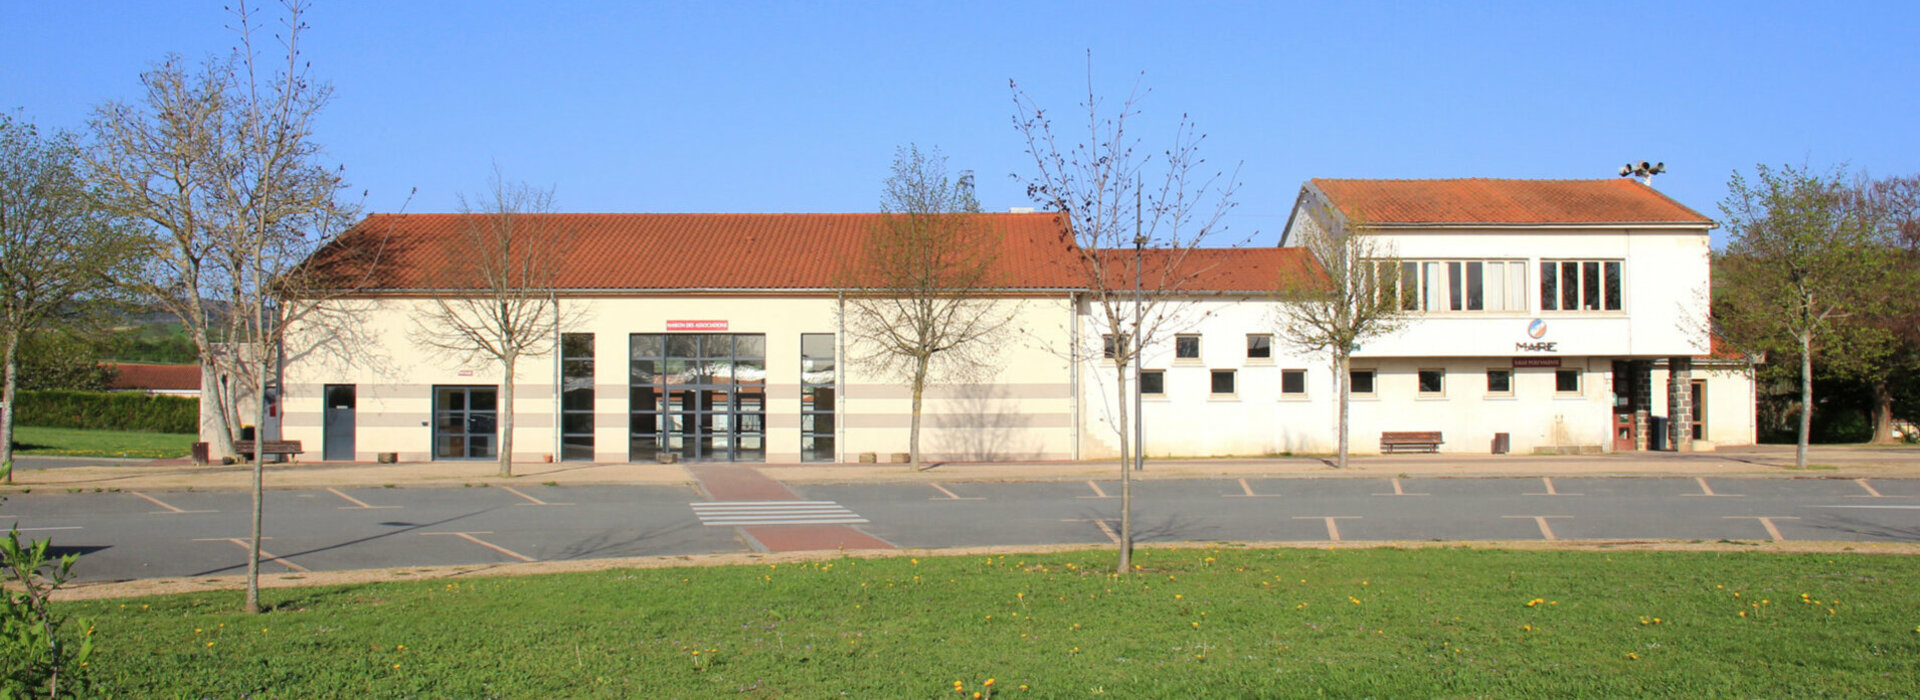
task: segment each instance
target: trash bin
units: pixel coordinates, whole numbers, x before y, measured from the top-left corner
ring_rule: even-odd
[[[210,447],[208,442],[196,442],[192,444],[191,451],[192,462],[196,465],[206,465],[210,463]]]
[[[1510,450],[1510,433],[1500,432],[1494,434],[1491,443],[1491,450],[1492,454],[1507,454]]]

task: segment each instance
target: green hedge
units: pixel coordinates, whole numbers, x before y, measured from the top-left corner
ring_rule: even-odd
[[[110,430],[169,433],[197,433],[199,398],[143,394],[136,392],[92,392],[57,390],[19,392],[15,413],[17,425],[93,430]]]

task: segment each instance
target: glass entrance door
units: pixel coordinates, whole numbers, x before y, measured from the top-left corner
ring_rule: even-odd
[[[489,459],[496,456],[496,388],[491,386],[436,386],[434,390],[434,459]]]
[[[634,334],[631,338],[630,403],[630,460],[653,460],[664,454],[674,454],[683,460],[764,461],[765,367],[764,334]]]

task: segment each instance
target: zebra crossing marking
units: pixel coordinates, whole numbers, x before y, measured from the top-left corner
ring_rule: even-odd
[[[869,520],[832,501],[722,501],[689,504],[705,526],[789,525],[851,524],[869,523]]]

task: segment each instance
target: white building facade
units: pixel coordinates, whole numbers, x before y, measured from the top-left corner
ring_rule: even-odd
[[[1278,332],[1273,305],[1280,274],[1311,259],[1293,244],[1345,216],[1392,240],[1419,285],[1417,320],[1399,335],[1367,342],[1355,356],[1352,439],[1356,452],[1370,452],[1385,431],[1439,431],[1445,452],[1487,453],[1501,434],[1512,451],[1607,451],[1753,442],[1752,383],[1742,364],[1721,358],[1705,372],[1694,361],[1711,355],[1705,320],[1709,220],[1631,181],[1315,181],[1304,187],[1280,248],[1211,252],[1225,273],[1177,292],[1178,315],[1144,354],[1142,412],[1147,455],[1196,457],[1326,453],[1334,449],[1334,385],[1327,358],[1299,355]],[[906,452],[910,401],[903,381],[865,369],[845,330],[830,267],[854,251],[880,215],[543,215],[574,237],[553,295],[568,313],[547,354],[523,359],[514,380],[515,460],[849,462]],[[383,269],[373,284],[327,304],[336,311],[292,334],[282,376],[282,437],[305,442],[308,459],[410,461],[496,458],[502,422],[500,368],[478,356],[430,350],[418,338],[433,296],[459,294],[425,273],[449,255],[456,214],[369,218],[335,245],[380,247]],[[994,297],[1014,319],[985,374],[936,384],[927,391],[922,449],[933,460],[982,461],[1092,459],[1118,454],[1114,367],[1101,357],[1102,333],[1059,217],[1043,214],[979,214],[1001,237],[1001,284]],[[1696,401],[1706,421],[1659,439],[1659,417],[1693,415]],[[1667,392],[1668,375],[1681,377],[1689,392]]]

